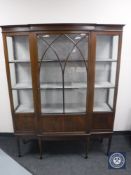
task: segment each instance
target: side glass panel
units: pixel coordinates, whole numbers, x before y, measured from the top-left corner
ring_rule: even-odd
[[[118,48],[119,36],[111,35],[97,35],[96,40],[96,56],[95,75],[95,84],[94,103],[94,111],[112,111],[113,109],[114,94],[115,88],[116,74],[117,58]]]
[[[9,61],[15,62],[19,61],[20,62],[25,62],[23,61],[27,62],[27,61],[29,62],[30,61],[29,46],[29,41],[28,36],[13,36],[9,37],[8,35],[7,39],[8,55]]]
[[[14,109],[16,113],[27,113],[34,112],[33,97],[32,87],[31,68],[30,58],[29,51],[29,45],[28,36],[7,36],[6,41],[7,39],[7,44],[8,54],[9,64],[11,80],[11,85],[13,97]]]
[[[87,80],[87,62],[88,56],[87,58],[88,52],[88,36],[83,33],[81,34],[57,34],[59,35],[51,34],[45,34],[37,36],[38,48],[38,56],[39,68],[40,78],[41,100],[41,113],[69,113],[82,112],[86,112],[86,108]]]

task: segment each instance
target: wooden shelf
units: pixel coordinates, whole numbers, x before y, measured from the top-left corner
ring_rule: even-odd
[[[96,62],[117,62],[117,59],[96,59]],[[9,60],[9,63],[30,63],[30,60]],[[49,59],[47,60],[41,60],[43,61],[38,60],[39,64],[41,62],[60,62],[57,60],[52,60],[54,59],[50,60]],[[75,60],[71,59],[73,60],[69,59],[68,62],[84,62],[84,61],[82,58],[81,60],[75,59],[77,60],[73,59]],[[59,61],[64,62],[65,62],[66,59],[62,59]],[[86,59],[85,61],[87,62],[89,60]]]
[[[95,88],[114,88],[115,86],[115,85],[109,82],[96,82],[95,84]]]
[[[9,63],[30,63],[30,60],[10,60]]]
[[[18,83],[11,88],[14,90],[27,89],[32,89],[32,84],[26,83]]]
[[[40,61],[40,58],[38,61],[39,63],[42,62],[44,63],[45,62],[59,62],[59,60],[54,60],[56,59],[52,60],[54,59],[51,60],[47,59],[49,60],[44,60]],[[67,63],[68,62],[84,62],[84,60],[82,58],[81,60],[77,59],[76,60],[74,59],[68,59]],[[60,59],[61,62],[65,62],[66,61],[66,57],[65,59]],[[89,60],[86,59],[85,61],[87,62]]]
[[[112,58],[106,59],[97,59],[96,57],[96,62],[117,62],[117,59],[110,59]]]
[[[67,89],[83,89],[87,88],[87,84],[85,83],[65,83],[64,88]],[[63,88],[62,83],[46,83],[44,84],[45,83],[41,84],[40,88],[43,89],[62,89]]]
[[[83,89],[87,88],[87,84],[85,83],[65,83],[65,89]],[[41,84],[40,88],[43,89],[62,89],[63,87],[62,88],[62,83],[48,83],[44,84]],[[115,85],[109,82],[99,82],[95,84],[95,88],[114,88],[115,86]]]
[[[43,83],[40,85],[40,89],[63,89],[62,83]],[[87,88],[87,84],[85,83],[65,83],[65,84],[64,88],[67,89],[85,89]],[[95,84],[95,88],[102,88],[100,89],[105,88],[115,88],[115,85],[109,82],[98,82]],[[12,87],[13,90],[22,89],[32,89],[32,84],[26,83],[18,83]]]

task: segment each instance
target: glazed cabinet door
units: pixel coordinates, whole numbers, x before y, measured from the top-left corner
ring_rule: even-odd
[[[40,98],[41,110],[41,114],[66,114],[85,113],[86,115],[87,109],[87,87],[88,65],[88,33],[74,32],[71,33],[67,32],[57,33],[47,33],[37,34],[38,61],[39,68]]]
[[[29,38],[28,34],[19,35],[17,34],[7,34],[5,40],[7,48],[7,53],[6,53],[8,57],[7,59],[10,77],[10,92],[12,95],[12,103],[14,113],[32,113],[34,112],[33,93],[32,83],[31,64],[29,46]]]
[[[95,68],[95,78],[94,97],[94,102],[93,111],[96,112],[110,112],[114,111],[115,107],[116,97],[117,88],[118,80],[118,72],[120,57],[120,44],[121,36],[119,32],[104,32],[106,33],[104,33],[100,32],[96,33],[96,49]]]

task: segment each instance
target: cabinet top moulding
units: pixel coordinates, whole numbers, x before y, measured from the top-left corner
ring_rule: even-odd
[[[62,31],[80,31],[122,31],[124,24],[103,24],[87,23],[61,23],[57,24],[57,23],[55,24],[28,24],[22,25],[6,25],[0,26],[2,28],[2,32],[20,32],[25,31],[29,32],[42,31],[49,31],[49,30],[53,31],[57,30]]]

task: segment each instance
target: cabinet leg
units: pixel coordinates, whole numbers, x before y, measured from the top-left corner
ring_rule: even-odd
[[[111,144],[112,140],[112,136],[109,136],[108,141],[108,142],[107,155],[108,156],[110,152]]]
[[[40,138],[38,138],[39,149],[40,153],[40,159],[44,158],[43,157],[42,152],[42,139]]]
[[[21,151],[20,138],[18,137],[16,138],[17,142],[17,146],[18,152],[18,157],[19,157],[23,156],[21,155]]]
[[[89,146],[90,142],[90,138],[88,137],[87,136],[85,143],[85,159],[89,158],[88,157]]]

